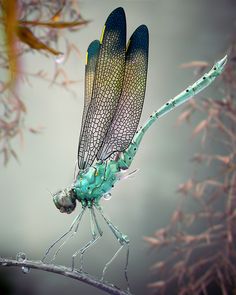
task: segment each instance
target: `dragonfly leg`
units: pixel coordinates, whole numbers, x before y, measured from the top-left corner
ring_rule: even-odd
[[[123,234],[117,227],[113,225],[111,221],[105,216],[101,207],[102,206],[96,205],[96,209],[98,210],[105,221],[113,233],[120,244],[121,245],[120,247],[113,256],[106,264],[103,270],[101,279],[103,282],[105,275],[106,271],[109,266],[117,256],[124,246],[127,246],[126,257],[126,261],[124,271],[125,278],[127,283],[127,288],[128,292],[130,290],[129,285],[128,275],[128,271],[129,251],[129,242],[130,242],[127,235]]]
[[[80,255],[80,271],[83,272],[83,258],[84,254],[90,247],[96,243],[99,238],[101,238],[101,237],[103,233],[99,225],[98,224],[97,220],[93,207],[90,208],[90,222],[92,237],[93,238],[80,249],[73,254],[72,259],[72,271],[74,270],[75,266],[75,260],[78,255],[79,253]]]
[[[68,240],[76,234],[78,230],[79,225],[86,208],[84,207],[80,213],[80,214],[76,216],[76,217],[73,221],[68,230],[49,247],[46,251],[44,256],[42,260],[42,262],[44,262],[52,248],[57,244],[65,237],[70,233],[71,233],[69,237],[67,237],[65,241],[62,244],[57,250],[53,256],[52,260],[50,261],[53,261],[56,257],[59,252]],[[73,229],[76,223],[78,223],[77,224],[74,231],[72,232]]]

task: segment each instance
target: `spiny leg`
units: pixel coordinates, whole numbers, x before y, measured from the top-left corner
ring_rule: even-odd
[[[80,252],[80,258],[81,262],[80,271],[83,271],[83,254],[84,252],[89,246],[96,238],[96,233],[94,229],[94,225],[93,221],[91,217],[91,208],[90,211],[90,227],[92,235],[92,240],[87,243],[81,248],[72,255],[72,271],[74,270],[75,266],[75,259],[78,255]]]
[[[90,208],[90,225],[92,236],[92,240],[91,240],[87,243],[80,249],[73,254],[72,259],[72,270],[74,270],[75,263],[75,259],[80,253],[80,270],[82,273],[83,269],[83,256],[86,251],[94,244],[96,243],[99,238],[101,238],[101,237],[103,233],[99,225],[98,224],[97,220],[93,207]]]
[[[69,240],[77,233],[80,223],[81,220],[86,208],[84,208],[84,209],[80,214],[78,217],[79,217],[77,221],[77,223],[75,229],[64,241],[54,254],[52,259],[51,262],[55,260],[56,257],[61,250],[68,241]]]
[[[90,210],[91,213],[90,218],[91,227],[92,237],[93,237],[91,241],[86,244],[81,250],[80,254],[80,262],[81,264],[80,269],[82,272],[83,266],[83,256],[86,251],[93,245],[96,243],[99,238],[101,238],[103,233],[97,221],[97,220],[93,207],[91,207]],[[96,232],[97,229],[97,234]],[[95,228],[96,226],[96,230]]]
[[[77,232],[79,224],[81,220],[86,208],[83,208],[79,215],[77,215],[70,226],[68,231],[67,231],[52,244],[46,251],[44,256],[42,260],[42,262],[44,262],[48,255],[51,249],[58,243],[73,230],[73,228],[77,221],[77,225],[76,228],[74,232],[69,238],[71,237]],[[52,260],[54,260],[57,254],[65,243],[65,240],[54,255]],[[66,242],[68,239],[67,237]]]
[[[125,268],[124,269],[125,277],[127,284],[127,290],[129,291],[130,287],[129,289],[128,271],[129,251],[129,242],[130,242],[127,235],[124,235],[117,227],[113,225],[111,221],[106,217],[105,216],[101,207],[102,206],[96,205],[95,206],[97,210],[98,210],[105,221],[113,233],[120,244],[121,245],[120,247],[113,256],[106,264],[103,270],[101,281],[102,280],[103,282],[104,278],[104,277],[108,267],[117,256],[118,254],[125,245],[127,245],[126,260]]]

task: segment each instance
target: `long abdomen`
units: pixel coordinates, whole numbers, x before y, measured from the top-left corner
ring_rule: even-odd
[[[225,65],[227,61],[227,55],[224,58],[217,62],[209,72],[205,74],[198,80],[175,97],[169,101],[159,109],[153,113],[143,126],[137,131],[130,145],[124,152],[120,154],[118,161],[119,166],[123,169],[128,169],[136,153],[142,139],[144,135],[149,128],[156,120],[165,115],[178,106],[186,102],[191,98],[211,84],[215,79],[218,76],[223,72]]]

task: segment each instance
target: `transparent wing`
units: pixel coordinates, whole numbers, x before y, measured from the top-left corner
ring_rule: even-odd
[[[126,53],[126,60],[125,73],[122,93],[117,110],[114,117],[105,139],[98,154],[98,159],[103,160],[107,159],[112,153],[119,151],[124,151],[129,145],[137,129],[141,114],[145,95],[148,62],[148,58],[149,36],[147,27],[145,25],[141,25],[134,32],[129,41]]]
[[[83,133],[88,108],[90,104],[92,96],[93,85],[95,74],[97,61],[100,48],[100,44],[99,40],[95,40],[90,43],[90,44],[87,50],[86,58],[85,73],[85,88],[84,105],[82,121],[80,135],[80,143],[81,141],[81,137]],[[80,156],[83,157],[84,153],[84,145],[81,145],[80,150]]]
[[[93,83],[93,87],[91,101],[88,108],[83,130],[80,138],[78,154],[78,164],[80,169],[84,169],[92,164],[96,157],[105,136],[109,128],[118,105],[123,83],[125,66],[125,55],[126,33],[126,21],[124,11],[122,8],[116,8],[109,16],[105,24],[100,43],[101,43],[97,61],[95,74]]]

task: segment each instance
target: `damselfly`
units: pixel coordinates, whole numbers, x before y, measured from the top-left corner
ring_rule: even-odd
[[[90,211],[91,231],[92,239],[80,249],[74,253],[72,260],[72,270],[75,265],[75,258],[80,254],[81,270],[83,266],[83,254],[103,235],[95,213],[99,212],[115,236],[120,245],[119,249],[108,263],[104,266],[102,278],[104,277],[107,268],[123,247],[127,245],[127,256],[125,268],[125,276],[127,281],[127,273],[129,250],[129,240],[104,214],[100,202],[102,198],[108,198],[114,185],[122,178],[122,174],[130,167],[144,134],[155,121],[189,99],[209,85],[222,73],[227,60],[226,56],[215,64],[211,70],[202,76],[199,80],[165,103],[161,108],[154,112],[142,127],[137,130],[143,106],[147,77],[149,38],[147,26],[142,25],[137,28],[126,45],[126,20],[123,8],[117,8],[109,16],[103,29],[100,41],[96,40],[88,46],[85,70],[85,94],[84,107],[78,151],[78,164],[79,172],[74,182],[67,188],[60,191],[53,196],[53,200],[57,208],[64,213],[70,213],[75,209],[77,201],[81,205],[82,210],[73,222],[68,231],[52,244],[45,254],[44,260],[52,248],[65,237],[65,240],[55,252],[54,259],[67,240],[71,238],[78,230],[81,219],[86,210]]]

